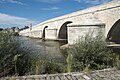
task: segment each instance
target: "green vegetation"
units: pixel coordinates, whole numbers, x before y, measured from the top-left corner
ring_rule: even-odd
[[[73,61],[72,70],[74,71],[95,70],[109,68],[114,66],[115,59],[115,55],[108,47],[107,49],[107,45],[104,39],[101,35],[95,36],[97,37],[92,38],[92,37],[91,33],[89,36],[88,34],[84,37],[83,37],[70,48],[68,49],[68,53],[73,55],[73,59],[74,57]]]
[[[25,51],[21,46],[20,48],[20,43],[14,38],[16,37],[12,35],[7,33],[0,33],[0,77],[13,75],[25,75],[25,73],[29,71],[29,68],[31,65],[30,57],[27,55],[27,51]]]
[[[69,53],[66,60],[67,64],[67,72],[71,72],[72,70],[73,59],[73,55],[70,53]]]
[[[51,59],[45,55],[41,57],[36,59],[32,59],[32,64],[31,71],[29,73],[33,75],[36,74],[36,75],[43,74],[47,74],[60,73],[66,72],[66,67],[62,64],[64,63],[61,63],[53,59]]]
[[[114,67],[116,66],[119,70],[120,68],[120,59],[119,55],[115,54],[112,50],[106,47],[107,44],[106,43],[104,39],[101,35],[99,35],[96,37],[92,38],[92,35],[87,35],[76,42],[74,45],[67,49],[67,53],[65,54],[66,58],[66,61],[64,62],[59,62],[55,59],[50,58],[45,55],[46,56],[42,56],[39,58],[31,58],[28,54],[30,53],[29,50],[21,47],[21,43],[16,38],[16,37],[10,34],[6,33],[0,33],[0,71],[0,77],[7,76],[14,76],[31,75],[38,74],[36,75],[42,74],[61,73],[67,72],[86,71],[102,69]]]
[[[56,62],[52,60],[50,61],[48,61],[46,62],[44,70],[45,70],[45,74],[50,74],[53,73],[51,74],[56,73],[64,73],[66,71],[66,67],[61,63]]]

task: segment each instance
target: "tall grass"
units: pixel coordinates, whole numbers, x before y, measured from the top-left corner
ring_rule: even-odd
[[[0,77],[14,75],[23,75],[27,72],[30,70],[28,70],[31,64],[30,62],[30,58],[27,54],[27,50],[26,52],[20,45],[19,41],[16,40],[15,36],[12,35],[8,33],[0,33]]]
[[[73,61],[73,57],[71,53],[69,53],[66,59],[67,65],[67,72],[71,72],[72,70]]]
[[[9,76],[16,76],[31,75],[29,74],[33,75],[38,74],[36,75],[41,74],[60,73],[65,72],[65,68],[63,64],[62,63],[58,63],[57,61],[50,58],[46,56],[41,55],[41,57],[33,58],[32,59],[30,55],[29,54],[29,49],[26,48],[21,46],[21,43],[13,34],[9,33],[0,33],[0,77]]]

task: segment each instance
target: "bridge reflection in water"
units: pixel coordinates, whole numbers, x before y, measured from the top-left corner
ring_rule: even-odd
[[[46,55],[48,57],[59,60],[64,60],[64,57],[60,49],[60,46],[66,43],[65,41],[57,42],[59,41],[44,41],[41,39],[35,39],[27,37],[18,37],[18,38],[22,44],[21,46],[26,48],[24,49],[28,49],[30,53],[29,54],[34,57],[40,57]]]

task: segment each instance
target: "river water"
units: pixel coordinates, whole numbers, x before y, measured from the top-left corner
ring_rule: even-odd
[[[18,37],[21,43],[22,43],[22,47],[23,47],[28,50],[29,50],[30,53],[29,54],[34,57],[40,57],[44,55],[46,55],[48,57],[60,60],[63,60],[64,58],[64,56],[60,49],[60,46],[66,43],[66,41],[60,41],[62,42],[56,41],[44,41],[41,39],[35,39],[27,37]]]

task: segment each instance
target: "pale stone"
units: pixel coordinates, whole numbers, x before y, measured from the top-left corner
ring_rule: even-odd
[[[37,37],[38,38],[42,38],[42,37],[44,30],[44,29],[47,25],[49,29],[47,31],[47,27],[46,30],[45,34],[47,36],[44,38],[48,39],[52,39],[55,40],[59,39],[59,35],[60,31],[62,33],[63,31],[62,37],[66,38],[67,40],[67,37],[63,37],[71,34],[69,34],[70,30],[69,32],[70,29],[68,29],[68,34],[65,32],[67,32],[67,28],[61,30],[62,26],[67,27],[67,25],[71,22],[75,25],[79,25],[77,24],[84,25],[92,25],[94,24],[99,25],[99,23],[100,21],[100,25],[102,23],[106,24],[105,25],[104,35],[106,38],[110,30],[114,24],[114,23],[120,19],[120,0],[113,0],[113,1],[100,5],[85,9],[80,11],[74,12],[70,14],[65,15],[55,18],[45,21],[39,24],[32,27],[32,29],[30,28],[22,31],[21,30],[19,34],[23,36],[27,36],[35,38]],[[82,31],[80,31],[80,28],[78,32],[79,33],[76,33],[71,35],[76,35],[76,37],[80,37],[79,36],[78,34],[84,34],[80,32],[85,32],[86,30],[86,29]],[[71,37],[73,36],[68,36],[68,40],[69,39],[71,40],[72,38]],[[73,37],[72,43],[70,40],[70,44],[75,42]],[[74,30],[73,31],[74,33]]]

